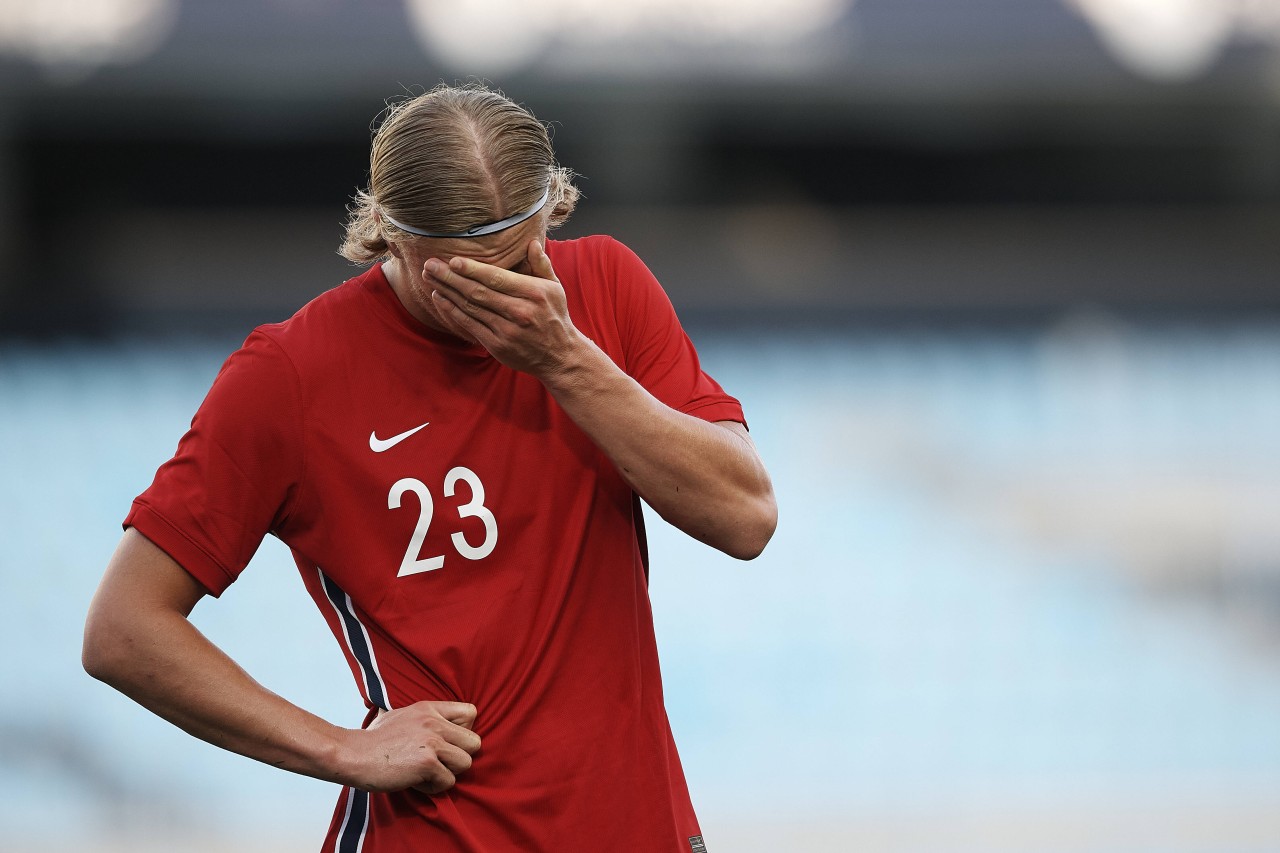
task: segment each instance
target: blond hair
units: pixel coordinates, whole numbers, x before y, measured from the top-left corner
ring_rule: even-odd
[[[530,113],[501,94],[478,84],[442,86],[389,106],[373,138],[370,161],[370,181],[367,190],[356,191],[339,254],[356,263],[369,263],[390,256],[389,244],[418,239],[387,221],[389,217],[411,227],[431,232],[460,233],[473,226],[497,221],[529,208],[548,190],[549,230],[568,220],[580,196],[571,172],[557,164],[546,127]]]

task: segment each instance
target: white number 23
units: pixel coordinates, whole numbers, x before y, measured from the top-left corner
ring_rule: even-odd
[[[476,517],[480,519],[484,527],[484,540],[478,545],[471,545],[460,531],[451,533],[451,541],[460,555],[469,560],[480,560],[490,555],[496,546],[498,533],[496,519],[490,510],[484,506],[484,491],[482,483],[476,474],[466,467],[458,466],[448,472],[444,481],[444,495],[453,497],[459,480],[465,482],[471,494],[471,500],[456,509],[460,518]],[[397,575],[401,577],[442,568],[445,561],[445,555],[420,557],[421,549],[432,519],[434,504],[431,492],[423,481],[413,478],[402,478],[393,484],[388,494],[388,509],[400,509],[403,494],[410,491],[417,496],[420,504],[419,517]]]

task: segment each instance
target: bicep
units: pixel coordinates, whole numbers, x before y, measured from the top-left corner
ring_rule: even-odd
[[[132,681],[139,667],[146,667],[145,660],[160,648],[172,648],[176,642],[174,628],[189,625],[186,618],[206,590],[165,552],[133,528],[128,528],[111,559],[89,609],[83,637],[82,664],[89,675],[119,687]]]
[[[168,554],[131,526],[126,530],[109,563],[90,609],[89,620],[91,625],[97,617],[113,617],[141,611],[162,611],[177,612],[186,617],[207,592],[201,584]]]

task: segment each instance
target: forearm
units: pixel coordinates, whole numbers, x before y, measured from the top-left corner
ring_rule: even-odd
[[[594,342],[582,337],[570,358],[542,380],[557,402],[611,460],[631,487],[663,518],[690,535],[733,556],[748,559],[760,554],[776,526],[776,509],[770,480],[747,434],[676,411],[662,403],[618,367]]]
[[[187,618],[205,589],[169,555],[132,527],[125,532],[91,604],[85,628],[82,662],[87,672],[119,690],[152,711],[207,742],[287,770],[372,791],[396,791],[411,787],[430,796],[451,788],[480,746],[480,738],[471,730],[477,710],[467,702],[419,701],[381,715],[365,729],[345,729],[331,724],[263,688],[195,628]]]
[[[308,713],[261,686],[177,612],[136,612],[125,621],[95,607],[87,626],[84,665],[91,675],[111,685],[153,712],[206,742],[281,768],[330,781],[348,784],[341,762],[343,737],[349,732]]]

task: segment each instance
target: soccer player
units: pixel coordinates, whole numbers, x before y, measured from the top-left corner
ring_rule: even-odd
[[[696,853],[705,849],[666,718],[647,588],[648,567],[639,498],[679,529],[739,559],[759,555],[777,524],[773,488],[746,430],[740,404],[705,374],[662,289],[636,255],[608,236],[549,242],[545,234],[570,216],[578,196],[568,172],[557,165],[544,125],[497,92],[469,86],[439,88],[391,108],[372,141],[370,188],[356,196],[341,253],[370,269],[315,299],[284,323],[260,327],[228,358],[174,455],[134,503],[87,618],[83,663],[88,671],[199,738],[264,762],[344,785],[323,848],[327,851],[624,851]],[[187,617],[203,596],[218,596],[235,580],[267,533],[288,544],[307,588],[342,647],[368,711],[361,729],[334,726],[266,690],[200,634]]]

